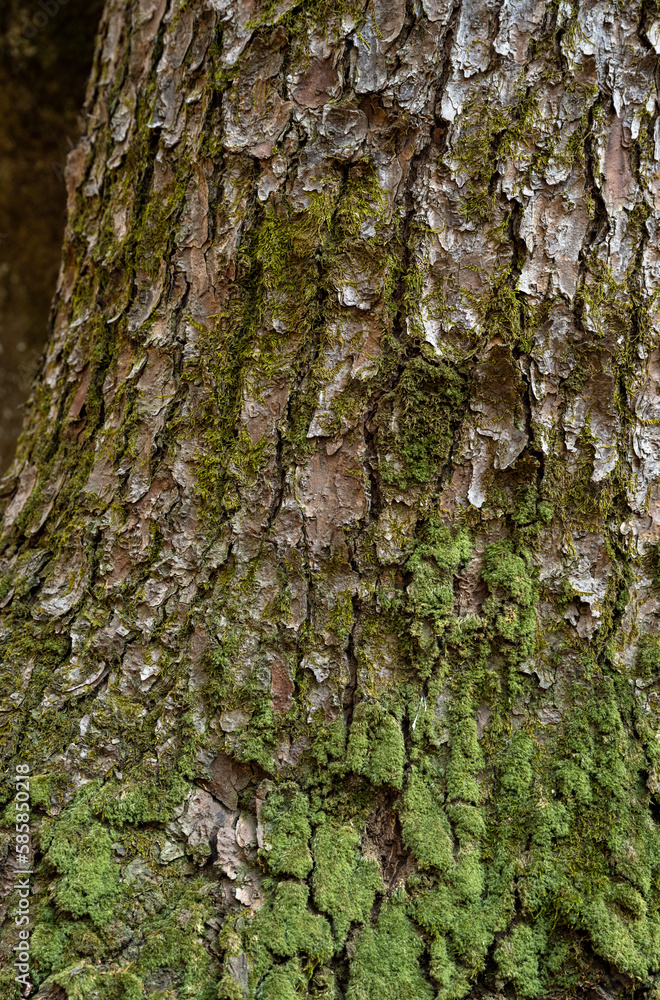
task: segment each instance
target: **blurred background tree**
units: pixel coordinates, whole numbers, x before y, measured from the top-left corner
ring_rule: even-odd
[[[102,5],[98,0],[71,0],[63,6],[55,0],[41,5],[35,0],[4,0],[0,8],[0,473],[4,472],[12,458],[22,418],[22,404],[27,396],[46,341],[49,311],[59,265],[65,217],[64,163],[68,152],[77,139],[81,125],[79,117],[93,54],[94,37]]]

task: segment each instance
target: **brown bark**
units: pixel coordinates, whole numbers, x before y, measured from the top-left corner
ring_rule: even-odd
[[[377,0],[363,8],[202,0],[108,0],[87,99],[88,133],[68,160],[69,219],[48,352],[5,492],[2,574],[6,765],[30,764],[35,808],[34,978],[42,996],[133,997],[426,997],[648,994],[660,967],[657,696],[659,678],[658,595],[656,47],[660,24],[653,4]],[[10,893],[2,949],[14,945]],[[6,858],[12,863],[12,807],[6,808]]]

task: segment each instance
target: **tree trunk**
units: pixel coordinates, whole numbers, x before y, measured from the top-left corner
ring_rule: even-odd
[[[411,1000],[491,996],[654,996],[660,965],[660,563],[660,351],[657,345],[660,201],[656,72],[660,17],[655,1],[375,0],[370,3],[221,0],[107,0],[86,106],[88,133],[67,161],[69,216],[49,346],[4,495],[1,602],[5,891],[3,996],[20,995],[13,965],[21,858],[15,834],[17,780],[29,768],[32,839],[29,975],[40,997],[109,1000],[156,998]]]

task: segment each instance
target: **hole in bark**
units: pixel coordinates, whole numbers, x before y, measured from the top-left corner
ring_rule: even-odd
[[[384,884],[390,893],[400,885],[403,885],[415,868],[413,857],[403,844],[401,827],[395,805],[398,793],[388,790],[381,793],[381,798],[366,824],[366,841],[371,850],[377,852],[380,860]]]

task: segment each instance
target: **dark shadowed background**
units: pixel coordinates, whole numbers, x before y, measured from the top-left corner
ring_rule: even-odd
[[[65,190],[63,174],[66,157],[80,130],[80,111],[93,56],[94,38],[103,0],[2,0],[0,7],[0,475],[12,460],[22,418],[22,405],[30,389],[47,338],[50,303],[56,285],[65,215]]]

